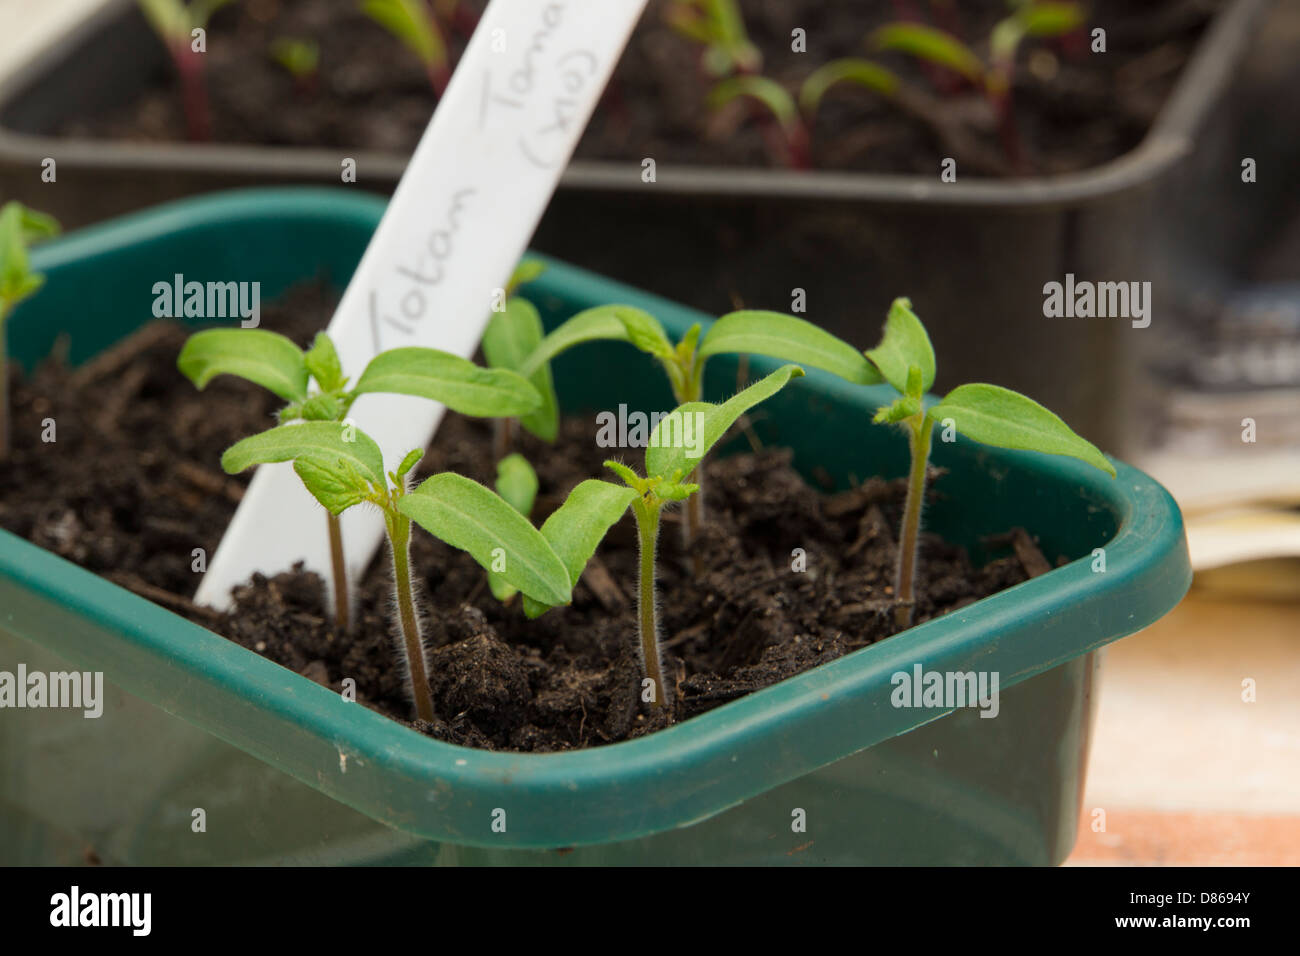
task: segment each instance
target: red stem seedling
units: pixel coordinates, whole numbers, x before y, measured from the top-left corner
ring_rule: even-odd
[[[211,139],[211,117],[203,58],[206,54],[206,30],[212,15],[231,0],[157,0],[137,0],[140,8],[166,48],[178,74],[188,138],[193,141],[205,142]]]
[[[434,11],[425,0],[362,0],[361,11],[397,38],[421,60],[436,96],[441,96],[450,80],[451,70],[447,44]]]
[[[995,116],[1002,149],[1014,170],[1025,170],[1026,162],[1015,120],[1012,93],[1016,54],[1024,38],[1059,38],[1075,31],[1085,22],[1081,4],[1051,0],[1020,0],[1015,10],[995,25],[989,37],[987,63],[953,33],[916,22],[897,22],[884,25],[868,37],[868,45],[879,52],[896,51],[915,57],[923,63],[939,65],[966,79],[982,92]]]

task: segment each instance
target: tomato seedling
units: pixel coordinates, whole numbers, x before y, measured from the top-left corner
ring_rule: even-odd
[[[217,375],[230,374],[259,384],[288,403],[277,415],[281,424],[295,421],[343,423],[357,397],[367,393],[405,394],[440,402],[456,412],[481,418],[529,413],[542,401],[531,384],[511,370],[484,369],[463,358],[438,350],[416,347],[394,349],[374,357],[351,389],[329,335],[319,333],[310,349],[304,352],[285,336],[265,329],[206,329],[189,337],[178,358],[178,367],[200,390]],[[350,629],[351,616],[348,581],[338,514],[331,513],[327,516],[334,587],[334,613],[341,629]]]
[[[383,515],[390,553],[400,647],[418,719],[433,721],[434,711],[410,561],[411,522],[415,522],[434,536],[467,553],[486,568],[495,569],[503,581],[539,601],[564,605],[572,597],[567,569],[538,530],[509,503],[477,482],[453,473],[437,473],[410,490],[408,476],[424,453],[419,448],[408,453],[395,471],[384,473],[382,455],[374,441],[358,428],[341,422],[307,422],[279,426],[236,443],[222,455],[222,468],[232,475],[257,464],[290,461],[308,491],[335,517],[360,503],[378,508]],[[510,395],[500,395],[502,410],[511,407]]]
[[[895,585],[896,616],[899,626],[910,626],[914,607],[917,554],[926,476],[933,428],[938,422],[969,438],[991,446],[1035,451],[1077,458],[1115,477],[1115,469],[1096,447],[1072,431],[1057,415],[1028,397],[999,386],[980,383],[960,385],[927,409],[923,398],[935,380],[936,360],[927,332],[906,298],[899,298],[891,305],[880,344],[865,353],[884,379],[901,396],[876,412],[873,422],[897,424],[907,433],[911,460],[901,529]]]
[[[667,505],[692,498],[700,487],[686,480],[740,416],[784,387],[791,379],[805,374],[793,363],[774,372],[720,404],[695,401],[682,404],[657,424],[645,451],[644,477],[613,459],[604,463],[624,482],[623,486],[595,479],[583,482],[542,526],[541,534],[562,558],[573,586],[606,532],[630,506],[637,522],[639,549],[637,641],[644,677],[642,699],[656,708],[668,703],[669,687],[664,681],[659,640],[655,561],[661,512]],[[525,593],[524,610],[531,619],[550,609],[546,603]]]

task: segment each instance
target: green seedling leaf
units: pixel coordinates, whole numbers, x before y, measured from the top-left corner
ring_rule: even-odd
[[[808,76],[800,88],[799,106],[805,115],[811,116],[816,113],[824,96],[836,85],[847,83],[864,87],[885,97],[891,97],[897,92],[900,82],[896,74],[868,60],[857,58],[845,58],[828,62]]]
[[[278,37],[272,41],[269,49],[272,58],[296,79],[303,79],[314,75],[318,71],[320,55],[319,45],[312,40],[289,37]]]
[[[217,375],[230,374],[252,381],[287,401],[301,402],[307,399],[308,368],[301,350],[288,337],[262,329],[212,329],[197,332],[187,340],[178,358],[178,368],[201,390]]]
[[[368,435],[352,426],[337,422],[306,422],[299,424],[283,425],[244,439],[227,449],[220,460],[224,471],[235,474],[255,465],[274,462],[294,461],[297,472],[314,496],[335,514],[368,496],[372,491],[386,489],[382,455],[377,445]]]
[[[630,307],[619,307],[616,312],[617,317],[623,324],[627,333],[627,338],[635,347],[659,359],[671,361],[675,355],[675,350],[664,329],[657,319],[642,310]]]
[[[868,44],[878,51],[896,51],[905,53],[950,69],[976,84],[983,84],[985,68],[978,56],[957,38],[946,32],[918,23],[897,22],[885,25],[869,36]]]
[[[318,394],[291,408],[296,408],[296,413],[293,417],[300,418],[306,421],[317,421],[336,422],[340,421],[345,413],[344,404],[337,396],[328,394]],[[293,420],[286,415],[288,408],[281,413],[280,419],[282,423]]]
[[[701,358],[723,353],[746,353],[759,354],[828,371],[855,384],[878,384],[883,380],[879,372],[857,349],[828,332],[802,319],[781,313],[758,310],[743,310],[724,315],[711,326],[698,347]]]
[[[1082,6],[1078,3],[1066,2],[1045,2],[1041,0],[1021,7],[1014,16],[1021,21],[1026,35],[1047,38],[1060,36],[1070,33],[1082,26],[1085,20],[1085,14]]]
[[[784,366],[720,404],[697,402],[683,404],[662,419],[651,434],[645,458],[647,476],[679,481],[689,475],[708,452],[725,434],[739,417],[753,407],[776,393],[792,379],[805,374],[799,366],[791,364]]]
[[[537,475],[530,463],[521,454],[513,453],[497,463],[496,491],[499,495],[522,515],[527,517],[531,512],[539,486]]]
[[[955,389],[929,411],[929,417],[938,422],[951,419],[960,433],[981,443],[997,447],[1028,450],[1077,458],[1115,477],[1115,469],[1096,447],[1076,434],[1057,415],[1031,399],[1012,390],[989,384],[966,384]]]
[[[193,0],[187,5],[181,0],[138,0],[139,5],[154,30],[162,37],[170,42],[190,44],[192,29],[206,27],[213,13],[232,0]]]
[[[304,361],[309,372],[323,391],[332,392],[341,389],[345,383],[341,364],[333,342],[326,333],[322,332],[317,334],[310,349],[304,355]]]
[[[426,66],[441,68],[448,62],[445,41],[422,0],[363,0],[361,7],[362,12],[389,31],[413,51]]]
[[[990,38],[990,53],[995,64],[999,64],[1004,74],[1009,73],[1011,63],[1022,40],[1027,36],[1046,38],[1061,36],[1077,29],[1084,21],[1083,11],[1077,4],[1069,3],[1046,2],[1024,4],[1013,14],[995,25]],[[1005,86],[1007,79],[1005,75],[990,86]]]
[[[362,374],[354,390],[354,394],[377,393],[405,394],[437,401],[459,413],[479,417],[516,417],[537,409],[543,402],[537,389],[518,373],[505,369],[487,369],[451,353],[423,347],[405,347],[390,350],[375,357]]]
[[[709,22],[695,6],[691,0],[673,0],[665,11],[664,18],[666,23],[675,31],[684,37],[697,43],[706,44],[710,42],[713,36]]]
[[[543,324],[535,307],[525,299],[515,297],[508,300],[504,311],[492,315],[482,341],[484,356],[489,366],[519,371],[544,338]],[[558,434],[559,420],[559,407],[549,364],[542,364],[527,377],[541,397],[541,404],[533,411],[519,418],[521,426],[544,441],[553,442]]]
[[[865,353],[887,382],[900,392],[917,398],[932,387],[936,372],[935,355],[926,330],[912,310],[910,300],[898,297],[893,303],[888,314],[881,342],[877,347]],[[920,393],[908,393],[908,372],[914,367],[920,370]]]
[[[61,226],[57,219],[47,214],[29,208],[15,201],[6,202],[6,208],[10,206],[15,207],[17,216],[24,241],[29,245],[57,236],[61,231]]]
[[[44,276],[31,272],[27,250],[30,243],[58,234],[59,223],[47,215],[30,209],[15,201],[9,201],[0,208],[0,320],[4,319],[8,310],[40,289],[44,283]]]
[[[495,486],[498,494],[521,514],[527,517],[532,509],[538,489],[537,475],[531,465],[522,455],[514,453],[498,462]],[[501,573],[488,570],[489,588],[498,601],[505,602],[512,598],[518,591],[504,579]]]
[[[403,459],[393,476],[393,482],[394,486],[401,487],[406,477],[410,472],[422,459],[425,453],[423,449],[412,449]]]
[[[293,461],[293,468],[309,492],[332,514],[336,516],[371,497],[373,490],[363,482],[356,480],[355,473],[320,466],[305,458]]]
[[[531,259],[524,259],[517,265],[506,287],[507,298],[515,295],[520,287],[539,278],[547,269],[547,265],[539,260]]]
[[[655,487],[655,495],[663,501],[680,501],[685,500],[691,495],[696,493],[699,489],[699,484],[679,482],[662,482]]]
[[[718,83],[711,91],[708,98],[708,106],[714,110],[720,109],[740,97],[748,97],[763,105],[777,120],[784,127],[788,129],[799,124],[799,115],[794,99],[783,86],[770,78],[754,75],[742,75],[727,78]]]
[[[591,341],[608,340],[632,342],[631,334],[626,316],[635,316],[630,323],[644,329],[645,321],[637,322],[637,318],[657,323],[648,313],[631,306],[614,304],[598,306],[578,313],[563,323],[547,336],[519,370],[521,374],[527,376],[565,351],[575,346]]]
[[[468,553],[489,571],[500,556],[504,556],[504,568],[500,573],[505,582],[537,600],[552,605],[564,605],[571,599],[571,587],[566,569],[548,542],[530,522],[501,497],[478,483],[454,473],[442,473],[429,478],[397,502],[398,510],[440,539]]]
[[[920,399],[904,395],[897,399],[889,405],[880,407],[873,417],[873,423],[881,424],[885,423],[892,424],[908,420],[920,414],[922,407]]]
[[[642,493],[647,483],[629,467],[615,460],[607,460],[603,464],[626,482],[629,487],[638,493]]]
[[[571,587],[576,585],[586,565],[609,530],[619,519],[638,495],[635,489],[596,479],[588,479],[579,484],[541,527],[541,532],[563,563],[568,573]],[[536,618],[553,606],[525,596],[524,608],[527,618]]]

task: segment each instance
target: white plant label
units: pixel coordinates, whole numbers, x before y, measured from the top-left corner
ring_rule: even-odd
[[[527,244],[647,0],[491,0],[328,326],[346,373],[354,382],[374,355],[394,347],[418,345],[472,357],[490,317],[493,291],[504,287]],[[231,589],[258,571],[274,575],[298,562],[330,579],[325,513],[300,483],[290,464],[260,465],[197,591],[198,603],[229,607]],[[350,419],[377,441],[391,470],[410,449],[427,446],[445,410],[441,405],[407,396],[363,395],[354,404]],[[354,507],[342,519],[347,566],[354,580],[364,570],[384,534],[379,514]]]

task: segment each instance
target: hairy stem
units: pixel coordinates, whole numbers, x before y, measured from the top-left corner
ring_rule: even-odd
[[[417,715],[421,720],[432,721],[434,714],[424,649],[414,604],[409,557],[410,533],[411,520],[398,512],[387,517],[401,633]]]
[[[638,526],[640,553],[640,578],[638,596],[638,615],[640,646],[645,674],[653,682],[654,698],[651,706],[660,707],[664,705],[667,692],[662,676],[658,637],[655,586],[655,556],[661,508],[657,503],[649,504],[640,499],[632,503]]]
[[[896,623],[903,628],[911,625],[915,598],[914,589],[919,535],[933,420],[927,415],[907,422],[911,458],[911,466],[899,544],[899,553],[895,588],[896,606]]]
[[[701,463],[687,480],[699,486],[699,490],[687,499],[683,527],[683,543],[691,558],[693,575],[697,578],[703,575],[704,570],[703,559],[696,546],[702,529],[704,508],[703,496],[704,492],[703,463]]]
[[[336,515],[326,513],[331,559],[335,621],[343,632],[351,631],[351,614],[349,602],[348,578],[342,540],[340,518]]]

